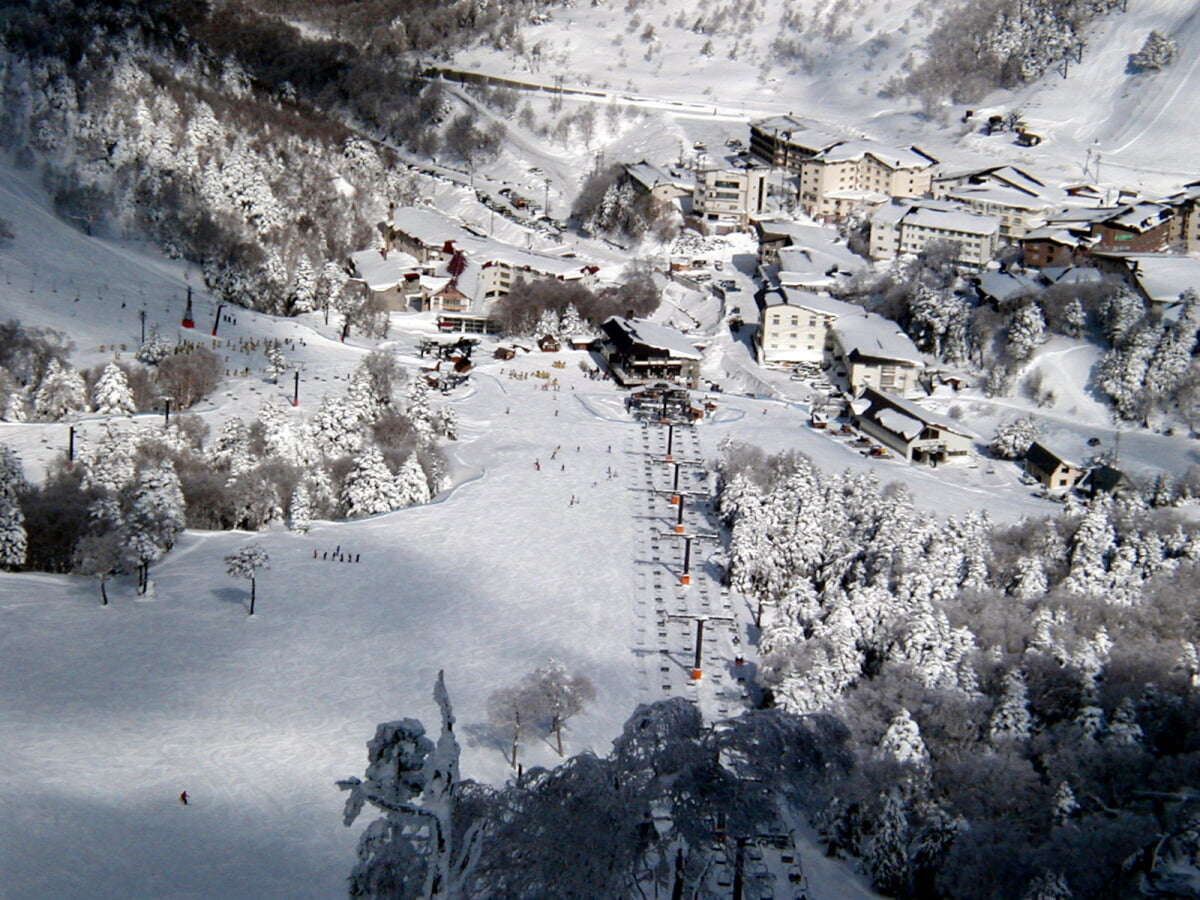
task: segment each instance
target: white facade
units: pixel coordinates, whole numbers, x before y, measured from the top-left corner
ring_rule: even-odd
[[[771,294],[760,310],[758,336],[760,362],[766,364],[784,364],[806,362],[821,362],[832,354],[832,324],[839,315],[862,314],[862,308],[826,296],[805,291],[788,291],[783,294]]]
[[[937,161],[915,148],[896,149],[866,141],[845,141],[823,150],[812,157],[800,162],[800,204],[806,213],[820,220],[837,221],[858,207],[879,205],[890,199],[915,198],[927,195],[931,190],[932,172]]]
[[[747,228],[751,216],[763,213],[765,209],[767,174],[768,170],[760,165],[743,168],[710,168],[697,172],[695,189],[693,195],[693,213],[718,233]]]
[[[871,221],[870,253],[873,260],[890,259],[902,254],[919,253],[932,241],[947,241],[958,245],[960,263],[982,267],[994,258],[999,248],[1000,220],[996,217],[969,212],[951,203],[943,201],[924,201],[919,203],[893,204],[882,208],[873,215]]]

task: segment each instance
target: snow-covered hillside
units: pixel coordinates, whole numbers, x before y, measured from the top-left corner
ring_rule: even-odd
[[[928,119],[916,98],[880,96],[889,79],[904,73],[906,59],[918,56],[943,7],[938,4],[871,2],[824,4],[766,3],[623,3],[609,0],[559,9],[547,23],[527,27],[520,54],[471,47],[453,61],[461,68],[544,85],[586,89],[600,96],[565,101],[642,110],[656,125],[641,132],[658,134],[664,146],[597,141],[609,159],[635,159],[639,150],[655,150],[664,161],[699,140],[718,148],[726,137],[745,138],[746,122],[786,111],[834,124],[849,133],[918,144],[941,159],[957,164],[1015,162],[1066,181],[1085,179],[1085,164],[1095,178],[1095,154],[1100,155],[1099,182],[1163,193],[1197,176],[1191,147],[1198,133],[1191,96],[1200,53],[1200,17],[1191,3],[1175,0],[1134,1],[1088,26],[1082,64],[1069,66],[1065,80],[1056,69],[1031,86],[978,99],[975,109],[1018,110],[1030,129],[1048,138],[1037,148],[1018,148],[1009,136],[986,137],[968,132],[959,122],[963,107],[947,107]],[[1177,63],[1158,72],[1130,75],[1125,65],[1152,29],[1171,36],[1179,46]],[[801,56],[789,60],[779,49],[795,33]]]

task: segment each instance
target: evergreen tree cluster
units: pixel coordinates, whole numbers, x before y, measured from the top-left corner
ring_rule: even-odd
[[[43,177],[62,215],[89,231],[109,227],[143,232],[171,253],[202,264],[208,287],[218,298],[278,314],[330,306],[337,288],[324,277],[325,265],[368,243],[380,204],[412,194],[411,177],[384,143],[400,143],[424,153],[437,153],[442,129],[453,138],[441,91],[414,77],[400,53],[417,46],[434,53],[479,38],[480,30],[507,34],[539,0],[504,5],[465,0],[444,4],[379,1],[354,5],[232,2],[216,4],[155,0],[133,5],[49,0],[33,4],[8,2],[0,21],[0,145]],[[476,129],[469,116],[458,123],[450,151],[461,157],[493,150],[498,135]],[[303,31],[291,23],[320,22],[319,30]]]
[[[935,102],[946,98],[955,103],[970,102],[998,88],[1012,88],[1034,81],[1058,65],[1079,60],[1084,48],[1083,31],[1089,23],[1111,12],[1119,4],[1102,0],[989,0],[946,9],[927,40],[923,58],[889,86],[889,90]]]
[[[1197,420],[1197,403],[1200,399],[1200,370],[1192,359],[1200,326],[1200,300],[1195,291],[1189,290],[1180,296],[1181,310],[1177,319],[1172,322],[1150,315],[1141,303],[1118,297],[1107,307],[1106,330],[1113,345],[1102,361],[1096,382],[1108,394],[1121,418],[1147,423],[1154,413],[1176,410],[1191,424]]]
[[[943,520],[915,509],[903,487],[881,488],[870,474],[824,475],[795,453],[767,458],[752,448],[730,445],[723,460],[719,510],[731,527],[729,566],[732,583],[757,605],[761,622],[761,679],[775,705],[795,713],[836,715],[852,728],[857,765],[815,818],[832,849],[861,857],[880,889],[896,896],[1021,898],[1053,874],[1077,896],[1126,898],[1193,851],[1193,836],[1170,831],[1154,815],[1154,792],[1177,792],[1200,783],[1200,732],[1189,721],[1200,708],[1196,627],[1187,587],[1200,571],[1200,532],[1187,518],[1150,508],[1137,499],[1096,499],[1085,509],[1069,508],[1055,518],[996,528],[981,513]],[[1144,854],[1161,840],[1166,851],[1153,861]]]
[[[29,329],[12,320],[0,326],[0,421],[13,422],[59,420],[77,414],[94,412],[107,416],[123,416],[160,408],[163,395],[170,397],[176,409],[188,409],[216,388],[221,370],[218,356],[204,346],[188,344],[171,345],[153,333],[136,355],[141,364],[115,359],[92,370],[76,370],[67,360],[71,345],[62,334],[48,329]]]
[[[144,580],[149,566],[169,550],[181,528],[256,530],[286,520],[296,531],[306,531],[314,518],[366,516],[428,502],[445,484],[445,463],[436,441],[454,433],[457,424],[451,408],[430,406],[428,384],[414,378],[404,398],[398,397],[404,374],[389,355],[375,352],[364,359],[344,396],[324,398],[308,420],[277,399],[265,402],[254,422],[229,417],[211,440],[208,426],[195,415],[174,416],[169,426],[107,419],[97,431],[78,428],[76,460],[57,459],[40,488],[11,475],[16,507],[3,518],[14,535],[21,516],[29,550],[22,558],[13,548],[0,564],[44,571],[78,571],[101,576],[138,570]],[[140,513],[135,501],[148,481],[162,500]]]
[[[551,897],[567,900],[616,900],[629,897],[708,896],[717,859],[732,860],[748,840],[764,833],[787,833],[785,812],[824,798],[849,765],[845,729],[828,716],[798,717],[779,710],[755,711],[717,725],[706,724],[698,710],[683,698],[638,707],[605,757],[583,752],[552,770],[534,768],[495,788],[462,779],[458,769],[459,749],[446,688],[440,676],[435,693],[442,711],[442,728],[435,742],[416,719],[380,723],[368,747],[366,773],[337,783],[348,795],[344,823],[351,826],[367,808],[381,815],[359,837],[358,863],[350,877],[350,897],[401,900],[432,897],[522,900]],[[759,896],[762,877],[747,871],[745,884]]]

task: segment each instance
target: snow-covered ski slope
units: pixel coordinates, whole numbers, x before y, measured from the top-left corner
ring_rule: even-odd
[[[773,42],[796,33],[780,26],[785,9],[795,7],[810,33],[816,21],[829,21],[835,3],[760,3],[742,26],[709,34],[692,30],[728,6],[732,22],[740,14],[739,4],[664,2],[635,4],[608,0],[555,10],[549,22],[527,28],[522,55],[477,46],[460,52],[453,63],[464,69],[547,85],[583,88],[601,96],[566,100],[570,103],[623,104],[647,114],[650,124],[602,145],[609,160],[632,159],[641,148],[664,162],[699,139],[714,153],[726,137],[746,138],[746,122],[783,111],[809,116],[855,134],[917,145],[954,166],[1014,162],[1061,181],[1085,179],[1084,166],[1100,154],[1099,180],[1107,186],[1166,192],[1200,176],[1193,150],[1200,133],[1196,99],[1200,67],[1200,12],[1190,0],[1129,0],[1126,12],[1113,12],[1088,27],[1082,64],[1070,66],[1066,80],[1055,70],[1028,88],[992,94],[969,106],[1020,111],[1030,129],[1046,138],[1038,148],[1017,148],[1009,134],[986,138],[959,125],[962,108],[947,108],[932,120],[922,116],[915,98],[884,98],[879,93],[912,53],[918,58],[941,6],[880,0],[855,4],[832,18],[839,37],[833,41],[811,36],[800,42],[806,57],[790,59],[775,52]],[[1156,73],[1128,75],[1125,64],[1153,29],[1174,37],[1180,51],[1175,65]]]

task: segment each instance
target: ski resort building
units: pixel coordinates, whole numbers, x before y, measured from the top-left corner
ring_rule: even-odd
[[[871,141],[855,140],[836,143],[799,162],[800,185],[799,194],[800,205],[809,216],[822,221],[838,222],[854,209],[880,205],[891,199],[923,197],[930,192],[932,172],[937,160],[914,147],[901,149],[891,148]]]
[[[750,124],[750,153],[771,166],[784,168],[799,174],[802,161],[811,158],[823,150],[845,140],[845,136],[832,133],[811,121],[790,115],[773,116]]]
[[[1024,469],[1026,473],[1040,483],[1051,493],[1065,493],[1075,486],[1083,474],[1083,469],[1039,442],[1034,441],[1026,452],[1024,460]]]
[[[1156,310],[1163,312],[1180,302],[1180,296],[1187,290],[1200,291],[1200,260],[1194,257],[1162,253],[1132,253],[1128,254],[1096,253],[1092,258],[1100,271],[1120,277],[1148,303]]]
[[[464,304],[455,296],[450,304],[458,309],[470,308],[476,314],[485,314],[492,303],[509,294],[517,281],[550,278],[562,281],[592,282],[596,267],[583,264],[578,260],[525,250],[494,239],[436,210],[417,206],[393,209],[391,219],[380,226],[388,252],[399,251],[412,257],[430,274],[449,278],[455,292],[470,302]],[[426,308],[450,308],[444,303],[435,302],[435,294],[427,294]]]
[[[928,462],[933,465],[937,463],[967,456],[978,438],[973,432],[947,416],[927,410],[915,403],[867,385],[850,404],[852,422],[863,434],[872,438],[910,462]]]
[[[748,228],[752,216],[764,213],[768,168],[753,163],[747,166],[726,166],[701,169],[697,172],[692,204],[693,213],[715,232],[721,233]]]
[[[999,248],[1000,220],[996,217],[969,212],[948,201],[925,200],[895,202],[881,208],[872,216],[870,226],[870,255],[873,260],[892,259],[901,254],[920,253],[932,241],[943,241],[957,244],[959,252],[958,259],[961,264],[983,267],[994,258]]]
[[[996,217],[1000,223],[1000,237],[1002,242],[1013,243],[1046,222],[1048,216],[1067,202],[1068,198],[1065,192],[1048,186],[1023,170],[1012,166],[1002,166],[964,172],[938,174],[933,180],[932,193],[935,198],[952,201],[973,212]]]
[[[1176,210],[1171,205],[1146,201],[1115,207],[1098,207],[1060,210],[1050,215],[1044,225],[1027,233],[1020,241],[1024,264],[1029,267],[1064,266],[1080,263],[1093,253],[1125,254],[1136,253],[1160,253],[1168,250],[1178,232]]]
[[[426,296],[425,287],[422,282],[422,275],[425,269],[412,255],[384,247],[376,250],[366,250],[353,253],[348,260],[351,280],[360,283],[382,301],[389,311],[404,311],[412,309],[421,309]]]
[[[634,164],[624,165],[624,176],[638,193],[648,193],[656,199],[669,202],[692,194],[694,189],[686,179],[660,167],[644,161]]]
[[[863,315],[862,308],[825,295],[803,290],[779,290],[761,293],[759,297],[759,326],[756,337],[759,360],[764,364],[784,365],[808,362],[820,362],[833,360],[833,325],[837,317]]]
[[[699,385],[702,354],[683,334],[675,329],[642,319],[613,316],[602,322],[601,355],[606,362],[615,381],[624,386],[638,385],[663,381],[679,384],[694,388]]]
[[[836,379],[847,384],[852,393],[869,386],[900,395],[912,392],[918,387],[918,379],[924,368],[924,362],[914,343],[891,320],[860,309],[857,314],[839,316],[832,324],[833,349],[832,353],[833,373]]]
[[[924,365],[921,355],[910,339],[891,321],[852,304],[810,291],[780,289],[759,294],[759,327],[756,338],[759,361],[764,364],[791,365],[816,362],[832,370],[832,377],[853,392],[869,385],[903,394],[913,390]]]

